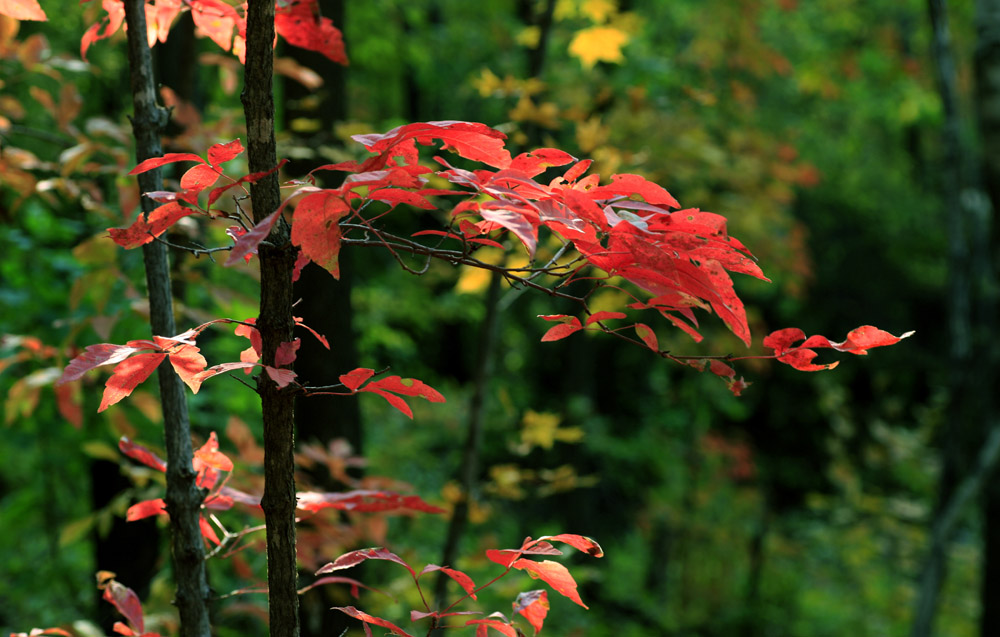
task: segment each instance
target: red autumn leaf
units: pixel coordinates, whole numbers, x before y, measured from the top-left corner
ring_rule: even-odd
[[[370,559],[391,561],[403,565],[415,580],[417,575],[413,568],[397,555],[381,547],[356,550],[346,553],[340,556],[333,561],[320,568],[315,574],[318,575],[353,567],[365,561]]]
[[[872,326],[862,326],[849,332],[844,342],[831,344],[831,346],[840,351],[846,351],[858,355],[866,355],[869,348],[893,345],[912,335],[913,331],[907,332],[898,337]]]
[[[87,346],[82,354],[78,355],[67,365],[62,374],[55,382],[61,384],[79,379],[87,372],[100,366],[118,363],[141,349],[124,345],[119,345],[103,343]]]
[[[145,465],[162,472],[166,472],[166,462],[160,458],[149,449],[141,445],[134,443],[123,435],[119,440],[118,444],[120,451],[129,457]]]
[[[586,159],[578,162],[564,173],[563,178],[566,182],[572,182],[574,181],[588,170],[594,160]]]
[[[523,615],[534,629],[536,636],[542,629],[544,621],[549,609],[549,604],[546,590],[535,590],[520,593],[513,605],[514,613]]]
[[[381,188],[368,194],[368,199],[377,201],[388,204],[393,208],[400,203],[427,210],[435,210],[437,207],[420,194],[411,191],[395,188]],[[454,194],[451,190],[446,192]]]
[[[518,559],[511,564],[512,567],[526,571],[531,577],[543,580],[555,590],[583,607],[588,608],[582,601],[577,591],[577,584],[566,567],[559,563],[549,560],[537,561],[525,559]]]
[[[193,161],[204,164],[205,160],[201,157],[192,153],[167,153],[161,157],[148,159],[141,162],[127,174],[130,175],[137,175],[168,164],[183,161]]]
[[[493,619],[489,618],[468,620],[464,626],[477,625],[476,637],[487,637],[488,629],[491,628],[499,632],[507,637],[519,637],[518,633],[514,627],[499,613],[494,613],[489,617],[500,617],[503,619]]]
[[[86,62],[86,52],[90,45],[98,40],[110,37],[120,28],[125,18],[124,7],[120,0],[117,2],[106,2],[102,3],[104,8],[108,11],[108,15],[104,17],[101,21],[90,26],[81,39],[81,58]]]
[[[200,388],[201,380],[198,376],[207,367],[207,360],[201,355],[198,346],[183,344],[169,352],[169,360],[175,371],[182,381],[191,389],[193,393],[197,394]]]
[[[199,164],[187,170],[181,178],[180,183],[181,187],[186,191],[193,194],[199,193],[215,184],[221,174],[218,169],[206,164]]]
[[[142,607],[138,597],[133,590],[112,579],[104,585],[103,599],[111,603],[124,616],[132,630],[139,634],[144,633],[144,620]]]
[[[606,320],[627,318],[627,315],[621,312],[603,311],[599,311],[589,316],[586,320],[585,324],[590,325],[596,322]]]
[[[25,20],[46,21],[48,18],[36,0],[0,0],[0,14],[8,16],[17,20]]]
[[[366,624],[371,624],[389,629],[392,632],[403,637],[414,637],[402,629],[388,621],[377,617],[372,616],[359,610],[352,606],[346,607],[332,607],[331,610],[339,610],[352,617],[361,620]]]
[[[339,376],[339,381],[348,389],[354,392],[366,381],[375,374],[374,370],[366,368],[358,368],[345,374]]]
[[[574,333],[583,329],[578,319],[574,317],[572,322],[555,325],[545,332],[541,338],[541,342],[547,342],[560,340]]]
[[[341,31],[337,29],[329,18],[316,15],[313,9],[314,2],[298,2],[284,6],[280,5],[275,14],[275,30],[293,46],[320,53],[332,61],[347,66],[348,61]]]
[[[487,202],[480,205],[480,213],[483,219],[499,225],[513,232],[526,248],[530,259],[534,257],[537,245],[537,227],[530,222],[514,205],[501,201]]]
[[[446,402],[445,398],[438,392],[428,385],[416,379],[403,379],[398,376],[391,376],[370,382],[357,391],[374,393],[381,396],[397,409],[412,419],[413,417],[412,411],[405,401],[395,394],[407,396],[422,397],[431,402],[441,403]]]
[[[244,256],[256,253],[258,245],[268,236],[274,224],[281,215],[282,209],[280,208],[263,219],[249,231],[239,237],[236,242],[226,261],[224,262],[224,266],[229,267],[239,262]]]
[[[221,545],[221,542],[212,526],[204,516],[199,516],[199,527],[203,537],[217,545]]]
[[[244,148],[238,138],[228,143],[218,143],[211,146],[208,151],[207,156],[209,164],[217,168],[221,164],[229,161],[233,159],[243,152]]]
[[[459,584],[469,597],[474,600],[478,599],[475,593],[476,586],[473,579],[465,573],[449,567],[444,567],[432,564],[429,564],[421,570],[420,575],[430,572],[438,571],[442,572]]]
[[[653,331],[649,326],[642,323],[637,323],[635,326],[635,330],[637,334],[647,347],[657,353],[659,350],[657,337]]]
[[[512,159],[508,169],[523,172],[532,177],[539,175],[549,167],[566,165],[577,160],[573,156],[559,149],[551,148],[542,148],[523,153]]]
[[[314,512],[329,508],[354,512],[383,512],[397,510],[408,510],[439,514],[446,511],[429,504],[416,495],[404,496],[393,492],[368,490],[353,490],[355,491],[322,493],[318,492],[297,492],[297,507],[303,510]]]
[[[300,247],[303,253],[313,262],[327,270],[335,278],[339,278],[339,255],[341,240],[340,220],[352,211],[338,191],[324,190],[305,196],[297,205],[294,213],[291,234],[291,243]]]
[[[445,150],[453,150],[463,157],[498,168],[505,168],[511,163],[510,153],[504,147],[504,134],[483,124],[457,121],[438,121],[413,123],[398,127],[384,134],[354,135],[353,139],[364,145],[370,152],[381,154],[405,140],[412,139],[423,145],[429,144],[435,139],[443,141]]]
[[[157,515],[166,513],[166,505],[164,500],[159,498],[150,500],[143,501],[129,507],[126,514],[126,520],[131,522]]]
[[[607,199],[617,196],[623,195],[627,197],[634,195],[640,195],[645,202],[652,204],[662,204],[674,208],[680,208],[679,202],[662,187],[638,175],[630,174],[617,174],[612,176],[612,183],[604,186],[599,186],[590,190],[588,194],[592,197],[599,199]]]
[[[297,325],[302,327],[307,330],[328,350],[330,349],[329,343],[325,336],[319,333],[315,330],[309,326],[304,323],[302,317],[293,317],[293,319]]]
[[[77,429],[82,428],[83,416],[81,405],[76,395],[76,391],[80,386],[77,384],[72,385],[64,384],[59,384],[54,387],[58,411],[68,421]]]
[[[593,539],[585,536],[574,534],[559,534],[552,536],[543,536],[534,540],[525,542],[525,546],[530,547],[543,542],[556,541],[568,544],[581,551],[598,558],[603,557],[604,553],[600,545]]]
[[[238,14],[229,6],[217,0],[198,0],[197,4],[192,2],[191,13],[194,24],[221,48],[227,52],[231,49],[233,37],[233,31],[239,20]]]
[[[222,471],[232,471],[233,464],[230,458],[223,453],[219,451],[219,442],[216,432],[212,431],[208,439],[199,449],[194,452],[194,469],[200,472],[202,468],[199,464],[211,468]]]
[[[138,354],[119,363],[115,368],[112,375],[108,380],[98,412],[102,412],[110,406],[115,404],[132,393],[136,386],[147,379],[167,355],[163,353],[155,352],[153,353]]]
[[[108,232],[115,243],[126,249],[132,249],[148,243],[162,234],[180,219],[197,212],[197,210],[184,207],[177,201],[172,201],[156,208],[148,216],[148,220],[141,212],[134,223],[126,228],[108,228]]]
[[[295,361],[297,351],[301,344],[301,339],[295,338],[293,341],[280,343],[275,353],[275,364],[279,366],[288,365]]]
[[[266,373],[279,387],[284,388],[294,381],[297,375],[294,371],[287,369],[282,369],[264,365],[264,369]]]
[[[191,381],[199,384],[212,377],[221,374],[238,369],[251,369],[260,365],[255,362],[231,362],[216,365],[208,368],[194,376]]]

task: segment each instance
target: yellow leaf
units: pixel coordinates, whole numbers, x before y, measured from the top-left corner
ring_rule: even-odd
[[[616,4],[611,0],[586,0],[581,7],[581,12],[588,17],[595,23],[605,23],[616,11]]]
[[[595,26],[577,32],[569,47],[570,54],[578,57],[585,68],[591,68],[599,61],[614,63],[622,63],[624,59],[621,49],[628,41],[628,35],[622,30],[608,26]]]
[[[537,47],[540,41],[541,31],[540,27],[536,26],[531,26],[523,28],[516,38],[517,43],[527,48],[533,49]]]

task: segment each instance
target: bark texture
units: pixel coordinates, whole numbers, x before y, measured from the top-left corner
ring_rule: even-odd
[[[203,496],[196,484],[192,461],[193,453],[184,386],[167,360],[157,370],[164,421],[164,432],[167,457],[167,486],[165,500],[170,517],[171,549],[176,587],[175,601],[180,615],[180,636],[185,637],[208,637],[210,630],[208,602],[210,593],[205,572],[204,547],[199,524],[200,508]],[[146,38],[145,1],[130,0],[125,3],[131,88],[134,107],[132,123],[138,161],[162,155],[160,134],[167,121],[167,112],[157,105],[151,54]],[[152,333],[170,337],[176,333],[172,306],[171,285],[166,246],[155,241],[143,246]],[[140,192],[162,190],[162,180],[158,169],[139,175]],[[151,199],[142,198],[143,213],[148,214],[155,206]]]
[[[258,378],[258,391],[261,396],[265,455],[265,489],[261,504],[265,515],[268,571],[270,636],[275,637],[295,637],[299,636],[295,531],[296,492],[294,478],[294,395],[289,391],[281,389],[263,372]],[[274,127],[273,54],[275,5],[273,0],[250,0],[247,15],[245,82],[242,97],[247,128],[247,147],[250,172],[268,171],[277,164]],[[295,255],[289,240],[289,226],[280,219],[266,240],[258,247],[261,272],[260,311],[256,324],[262,339],[264,364],[273,366],[277,346],[293,339],[292,296],[292,277]],[[254,221],[258,222],[278,208],[280,201],[278,175],[273,173],[250,186]]]

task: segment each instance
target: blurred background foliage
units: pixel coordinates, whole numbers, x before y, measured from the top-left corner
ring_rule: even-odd
[[[836,339],[858,324],[918,333],[903,344],[817,375],[749,360],[737,370],[754,384],[737,400],[717,381],[605,337],[580,334],[554,344],[538,342],[548,325],[534,317],[563,311],[555,300],[502,289],[492,373],[486,384],[480,471],[456,565],[483,582],[491,577],[483,549],[517,546],[524,536],[571,532],[598,538],[608,555],[603,560],[571,559],[589,612],[554,597],[546,632],[565,635],[754,635],[785,636],[900,635],[908,630],[934,508],[947,390],[944,368],[947,261],[939,178],[942,113],[933,78],[925,3],[912,0],[516,0],[375,0],[324,6],[340,19],[352,65],[340,79],[320,72],[322,84],[290,63],[278,88],[280,155],[318,164],[360,156],[350,134],[385,130],[408,121],[454,119],[486,122],[508,133],[514,150],[546,144],[592,159],[600,173],[638,172],[664,185],[682,204],[726,214],[731,232],[753,250],[772,283],[737,280],[756,338],[789,324]],[[112,246],[104,229],[129,223],[139,195],[124,174],[132,164],[122,37],[97,44],[79,61],[79,37],[100,12],[93,3],[67,11],[48,6],[50,23],[0,22],[0,334],[4,430],[0,440],[0,626],[4,632],[98,618],[93,579],[99,548],[131,502],[160,494],[162,478],[121,459],[115,444],[121,434],[156,448],[161,438],[154,388],[145,388],[99,416],[95,411],[104,376],[92,374],[58,400],[50,384],[75,347],[146,335],[141,260]],[[458,477],[490,277],[435,263],[421,279],[406,273],[387,255],[368,251],[348,255],[354,339],[362,365],[422,379],[447,395],[447,405],[417,404],[412,423],[374,397],[360,400],[364,463],[342,442],[312,448],[310,463],[351,469],[351,479],[410,490],[449,509],[460,497]],[[167,101],[174,106],[168,150],[203,153],[207,145],[241,136],[238,63],[202,37],[181,70],[168,50],[159,53]],[[416,566],[440,562],[448,516],[351,515],[318,520],[303,535],[303,564],[314,568],[355,547],[385,543]],[[224,451],[238,460],[233,482],[253,491],[261,486],[254,395],[222,377],[192,398],[192,425],[201,439],[218,430]],[[178,253],[173,266],[182,324],[256,315],[254,274]],[[977,634],[980,522],[971,514],[960,529],[939,611],[938,634],[956,637]],[[372,564],[363,579],[397,598],[330,592],[332,605],[351,603],[401,624],[416,601],[403,571],[391,564]],[[172,627],[166,537],[147,527],[145,574],[118,578],[139,591],[164,633]],[[213,589],[220,595],[265,580],[260,544],[210,565]],[[704,317],[704,344],[658,325],[659,342],[678,354],[744,354],[745,348],[711,317]],[[246,594],[218,602],[218,635],[264,634],[262,595]],[[971,95],[972,18],[969,3],[956,3],[952,23],[963,96]],[[198,341],[210,362],[234,360],[247,343],[221,329]],[[513,575],[482,596],[478,608],[501,611],[531,580]],[[400,228],[439,227],[445,216],[402,208],[392,214]],[[174,238],[221,246],[227,239],[191,224],[177,227]],[[219,516],[231,531],[260,521],[228,511]]]

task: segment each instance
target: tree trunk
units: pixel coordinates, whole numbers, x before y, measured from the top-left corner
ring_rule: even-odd
[[[180,636],[185,637],[208,637],[210,630],[208,606],[209,590],[205,573],[204,548],[199,522],[202,493],[196,484],[192,461],[193,453],[184,386],[167,360],[157,369],[164,423],[165,444],[167,455],[167,486],[165,500],[170,517],[172,555],[176,585],[175,601],[180,615]],[[146,41],[145,1],[130,0],[124,5],[128,30],[128,50],[134,113],[132,121],[138,161],[162,155],[160,135],[167,118],[166,112],[157,105],[150,50]],[[162,243],[155,241],[143,246],[152,331],[154,335],[173,336],[175,332],[167,251]],[[141,192],[163,190],[159,169],[143,173],[138,177]],[[143,213],[147,215],[156,206],[149,198],[142,198]]]
[[[264,372],[258,376],[258,392],[261,398],[263,423],[265,488],[261,504],[265,517],[268,572],[270,634],[274,637],[299,637],[295,529],[296,492],[294,478],[294,396],[290,391],[281,389]],[[247,146],[250,173],[271,170],[277,164],[274,127],[273,54],[275,5],[273,0],[250,0],[247,15],[245,82],[242,98],[247,128]],[[295,254],[289,241],[289,227],[283,220],[278,220],[266,241],[259,245],[260,273],[260,311],[256,325],[261,335],[263,364],[274,366],[277,346],[293,340],[292,297],[292,276]],[[259,222],[278,208],[280,201],[278,175],[273,173],[252,184],[250,189],[254,220]]]

